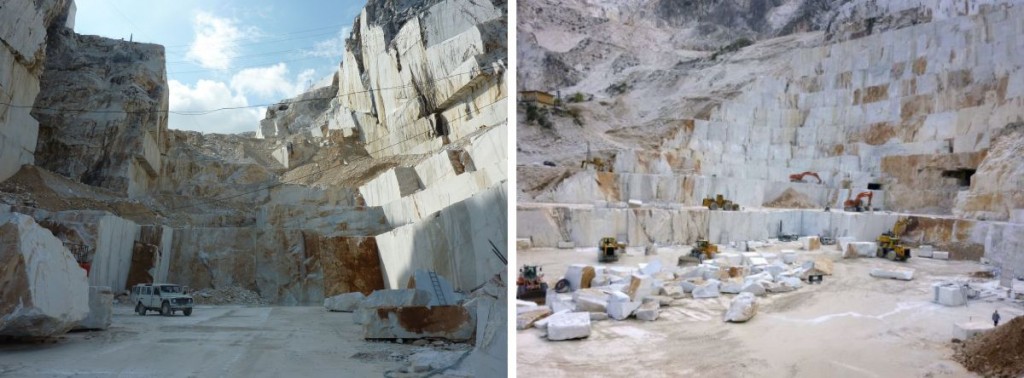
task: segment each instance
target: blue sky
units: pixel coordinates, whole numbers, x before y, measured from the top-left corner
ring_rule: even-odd
[[[365,0],[339,1],[201,0],[148,1],[128,0],[76,0],[75,32],[164,45],[166,49],[170,111],[199,111],[219,108],[270,104],[297,95],[334,72],[341,61],[344,43],[353,21],[365,4]],[[264,106],[224,111],[198,116],[170,114],[169,128],[221,133],[255,131],[265,112]]]

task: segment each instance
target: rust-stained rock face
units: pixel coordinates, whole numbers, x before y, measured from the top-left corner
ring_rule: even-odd
[[[938,214],[949,214],[960,191],[966,190],[970,180],[964,179],[965,175],[980,165],[985,158],[985,152],[963,153],[924,155],[890,156],[882,158],[881,164],[882,172],[891,178],[886,193],[886,208],[898,211],[912,210],[919,212]]]
[[[364,339],[395,339],[442,338],[454,341],[465,341],[471,338],[476,324],[474,315],[463,306],[411,306],[394,308],[378,308],[375,313],[364,326]]]
[[[133,248],[131,263],[126,287],[131,287],[137,284],[144,283],[154,283],[154,278],[151,272],[155,270],[159,257],[159,250],[157,246],[136,241]]]
[[[931,245],[937,250],[949,251],[949,258],[955,260],[976,260],[982,257],[985,251],[984,244],[984,238],[975,237],[973,232],[976,222],[969,220],[961,220],[949,218],[938,218],[918,216],[911,216],[901,239],[913,245],[919,245],[924,244]]]
[[[1024,122],[1017,122],[1006,126],[995,139],[986,159],[977,166],[977,170],[970,180],[970,188],[962,200],[958,201],[954,213],[967,217],[978,219],[1009,221],[1016,223],[1024,223]]]
[[[368,295],[374,291],[386,288],[384,282],[376,240],[371,237],[334,237],[324,238],[312,235],[306,235],[306,248],[315,248],[319,256],[323,271],[323,285],[324,295],[328,297],[349,292],[361,292]]]

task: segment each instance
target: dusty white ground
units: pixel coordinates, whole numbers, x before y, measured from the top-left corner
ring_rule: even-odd
[[[381,342],[363,341],[361,328],[353,323],[350,313],[331,313],[320,307],[274,307],[198,306],[191,317],[181,316],[165,317],[151,313],[143,317],[134,314],[130,307],[116,305],[112,325],[107,331],[69,333],[54,343],[16,344],[0,344],[0,376],[37,377],[70,376],[99,377],[117,376],[140,377],[242,377],[263,376],[296,377],[381,376],[386,371],[401,367],[406,357],[427,347]]]
[[[959,277],[984,269],[980,263],[913,258],[906,263],[873,259],[841,260],[835,264],[835,273],[819,285],[805,286],[797,291],[760,298],[760,312],[749,322],[742,324],[723,323],[721,317],[732,295],[706,300],[682,299],[662,308],[661,317],[654,322],[606,320],[593,323],[591,336],[585,340],[552,342],[545,340],[543,331],[536,329],[517,331],[517,373],[523,377],[554,376],[621,376],[668,377],[683,376],[860,377],[973,376],[951,358],[954,323],[970,320],[987,321],[994,309],[999,309],[1004,321],[1024,313],[1021,304],[998,300],[993,296],[970,302],[968,307],[951,308],[932,303],[930,284],[944,278]],[[571,263],[596,264],[596,249],[574,250],[532,249],[518,252],[519,264],[540,264],[552,285]],[[689,247],[662,248],[657,256],[645,257],[640,250],[632,251],[615,265],[633,266],[650,258],[660,259],[668,267],[674,266],[679,255]],[[872,266],[898,265],[917,269],[914,280],[909,282],[871,278],[868,273]],[[992,280],[981,280],[977,285],[993,285]],[[799,251],[801,258],[818,254]],[[785,248],[795,249],[797,242]]]

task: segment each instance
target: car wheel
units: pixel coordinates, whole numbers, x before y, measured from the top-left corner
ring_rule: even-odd
[[[137,305],[135,310],[138,315],[143,316],[146,314],[146,310],[145,305],[144,307],[140,301]]]
[[[183,310],[183,314],[186,316],[190,316],[192,313],[192,308],[187,308]]]
[[[162,316],[169,316],[173,314],[171,310],[168,302],[163,302],[160,312]]]

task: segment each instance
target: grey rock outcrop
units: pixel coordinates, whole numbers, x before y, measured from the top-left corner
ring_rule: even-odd
[[[105,188],[130,197],[138,197],[150,191],[161,171],[161,154],[167,150],[167,117],[168,93],[166,81],[164,46],[121,41],[95,36],[79,35],[62,26],[53,26],[48,31],[45,68],[40,84],[42,88],[32,113],[40,121],[36,165],[89,185]]]

